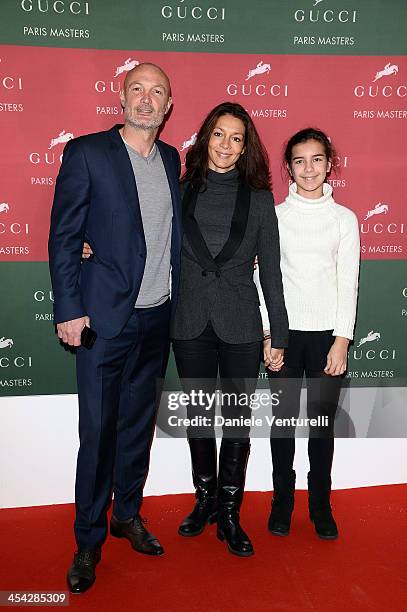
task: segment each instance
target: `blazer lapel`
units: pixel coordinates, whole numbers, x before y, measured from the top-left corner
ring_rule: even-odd
[[[241,183],[239,186],[232,220],[230,233],[227,241],[219,253],[215,258],[215,261],[220,267],[232,258],[240,246],[244,237],[247,225],[249,212],[251,191],[249,186]]]
[[[197,259],[203,268],[209,271],[216,271],[232,258],[240,246],[242,242],[246,230],[250,205],[250,197],[251,193],[249,185],[240,184],[238,190],[228,239],[221,250],[215,258],[213,258],[206,244],[194,215],[199,191],[197,188],[193,188],[189,185],[184,195],[183,201],[184,227],[192,249]]]
[[[138,228],[143,228],[138,194],[132,165],[124,143],[118,131],[119,126],[115,126],[109,131],[110,145],[108,152],[114,175],[117,179],[132,218]]]

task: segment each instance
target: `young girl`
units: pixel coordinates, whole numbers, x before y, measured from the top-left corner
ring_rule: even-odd
[[[357,218],[353,212],[333,200],[331,187],[326,181],[335,155],[330,139],[318,129],[307,128],[290,137],[283,158],[292,181],[286,201],[276,207],[279,225],[284,296],[289,320],[289,339],[282,368],[271,364],[266,354],[271,343],[268,320],[260,287],[257,283],[261,304],[264,332],[265,365],[268,369],[270,385],[274,387],[277,379],[281,400],[275,416],[298,417],[302,379],[305,372],[307,383],[307,411],[310,418],[323,416],[318,427],[310,427],[308,447],[310,470],[308,474],[309,512],[317,533],[322,539],[335,539],[339,535],[330,505],[331,471],[334,447],[333,425],[339,397],[342,374],[346,371],[348,345],[353,336],[356,309],[360,250]],[[273,501],[268,526],[272,534],[288,536],[294,503],[295,475],[293,464],[295,448],[295,427],[281,431],[276,427],[271,430],[271,448],[273,464]]]

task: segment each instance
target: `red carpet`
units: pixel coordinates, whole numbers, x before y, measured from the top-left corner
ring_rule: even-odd
[[[145,498],[142,514],[148,517],[148,526],[161,540],[167,552],[162,558],[150,558],[132,551],[128,542],[109,537],[104,547],[95,585],[83,596],[70,596],[70,608],[89,610],[116,610],[212,612],[238,610],[275,611],[407,611],[407,485],[395,485],[333,492],[333,502],[340,533],[338,541],[322,541],[318,539],[306,514],[306,492],[296,492],[296,503],[291,534],[285,538],[272,536],[266,529],[271,494],[263,493],[246,493],[241,522],[250,534],[255,548],[255,555],[250,558],[238,558],[227,552],[226,546],[217,540],[215,526],[211,526],[199,537],[187,539],[177,535],[177,526],[192,505],[192,495],[180,495]],[[2,510],[0,514],[1,547],[0,590],[66,590],[65,575],[72,558],[74,546],[72,527],[74,505]]]

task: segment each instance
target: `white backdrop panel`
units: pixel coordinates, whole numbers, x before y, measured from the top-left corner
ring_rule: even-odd
[[[73,502],[76,455],[78,446],[77,425],[77,397],[73,395],[0,398],[0,507],[19,507]],[[333,473],[333,486],[340,489],[407,482],[407,445],[405,439],[371,439],[337,439]],[[191,492],[192,486],[189,464],[188,446],[185,440],[157,438],[153,443],[149,476],[145,488],[145,495],[156,495]],[[254,438],[247,474],[247,490],[269,490],[271,486],[271,466],[268,440]],[[306,450],[306,440],[297,440],[296,462],[297,488],[306,488],[307,457]]]

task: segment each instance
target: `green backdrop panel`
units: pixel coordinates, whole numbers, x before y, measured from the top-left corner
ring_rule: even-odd
[[[121,0],[114,2],[110,0],[2,0],[0,12],[0,41],[10,44],[61,47],[179,51],[198,51],[224,53],[267,53],[372,55],[405,54],[405,27],[407,15],[407,2],[403,0],[250,0],[151,0],[147,1]]]
[[[38,262],[30,263],[8,263],[0,264],[0,280],[3,298],[0,307],[0,395],[8,396],[76,393],[74,356],[60,344],[55,334],[52,319],[52,295],[47,264]],[[350,350],[348,379],[358,386],[400,385],[400,380],[407,379],[407,347],[405,342],[407,315],[407,283],[404,261],[362,261],[357,325],[355,332],[355,340]],[[166,376],[172,379],[177,377],[172,355]]]

